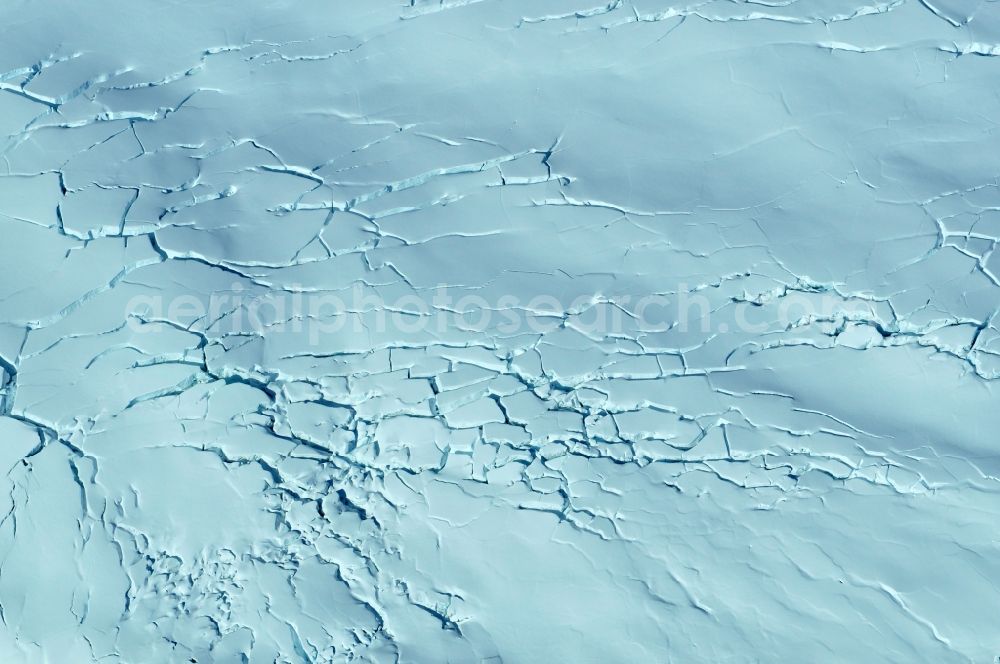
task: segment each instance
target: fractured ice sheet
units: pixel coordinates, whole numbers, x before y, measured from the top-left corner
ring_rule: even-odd
[[[990,0],[400,0],[269,2],[7,0],[0,9],[0,414],[0,661],[77,663],[576,662],[990,662],[1000,655],[1000,400],[1000,3]]]

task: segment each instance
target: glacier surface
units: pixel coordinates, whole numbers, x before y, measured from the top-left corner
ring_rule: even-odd
[[[1000,3],[993,0],[160,0],[5,0],[0,10],[0,655],[2,663],[117,664],[537,663],[995,662],[1000,654],[1000,251]]]

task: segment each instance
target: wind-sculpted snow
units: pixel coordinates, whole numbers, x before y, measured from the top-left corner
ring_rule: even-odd
[[[259,2],[8,0],[0,9],[0,519],[0,662],[111,664],[523,663],[992,662],[1000,655],[1000,95],[1000,3],[990,0],[401,0]]]

